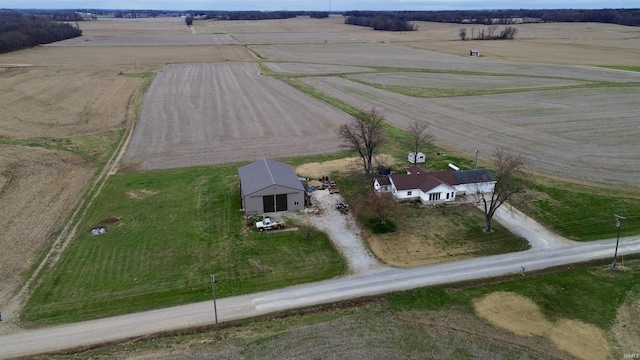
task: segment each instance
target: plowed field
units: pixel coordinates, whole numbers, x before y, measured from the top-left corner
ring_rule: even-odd
[[[506,94],[427,99],[408,96],[372,87],[337,77],[309,77],[301,81],[329,95],[362,109],[374,106],[382,112],[388,121],[404,129],[414,121],[427,121],[436,141],[472,154],[476,148],[484,155],[490,155],[496,147],[502,147],[519,152],[530,159],[529,169],[570,178],[618,185],[629,184],[640,186],[640,180],[637,175],[637,166],[640,162],[640,144],[637,140],[640,136],[637,115],[640,110],[640,87],[614,87],[565,89],[518,92]],[[470,83],[476,77],[468,76]]]
[[[131,143],[123,160],[123,166],[144,169],[168,168],[255,160],[265,157],[299,156],[338,151],[337,127],[351,119],[348,115],[316,99],[301,93],[290,86],[278,80],[260,75],[259,69],[255,63],[237,63],[233,64],[207,64],[173,65],[158,74],[146,96],[141,117],[135,129]]]
[[[95,170],[94,165],[75,155],[36,148],[0,145],[0,230],[0,298],[0,304],[6,305],[10,294],[21,272],[28,266],[34,263],[39,250],[63,223],[69,211],[83,194],[81,190],[86,187]]]

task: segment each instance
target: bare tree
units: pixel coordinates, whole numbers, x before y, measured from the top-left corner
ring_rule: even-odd
[[[467,36],[467,30],[466,28],[462,28],[459,30],[459,34],[458,34],[461,40],[466,40]]]
[[[496,30],[497,30],[497,26],[495,25],[490,25],[492,26],[488,26],[488,38],[490,39],[494,39],[494,35]]]
[[[339,136],[342,141],[342,147],[358,152],[366,175],[369,176],[371,173],[375,151],[386,139],[382,126],[384,118],[374,107],[372,110],[359,116],[351,123],[340,126],[339,131]]]
[[[398,205],[392,194],[388,192],[377,192],[372,187],[369,191],[357,197],[357,198],[354,202],[353,210],[356,215],[361,213],[368,217],[376,217],[380,222],[380,224],[385,224],[387,221],[389,216],[397,210]]]
[[[424,149],[427,144],[433,140],[433,136],[425,131],[427,130],[428,124],[416,121],[411,124],[407,130],[406,146],[414,155],[414,159],[413,164],[417,164],[417,153]]]
[[[491,232],[491,225],[493,217],[498,208],[510,199],[524,191],[524,186],[515,180],[514,176],[523,170],[527,160],[521,155],[508,152],[505,149],[497,148],[493,155],[495,168],[495,177],[496,181],[494,191],[490,193],[486,193],[478,191],[478,195],[484,207],[485,217],[485,232]]]

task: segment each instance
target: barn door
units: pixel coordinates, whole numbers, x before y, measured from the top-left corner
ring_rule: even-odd
[[[276,195],[276,210],[279,211],[286,211],[288,210],[287,205],[287,194],[279,194],[281,195]]]
[[[273,195],[269,195],[267,196],[263,196],[263,212],[267,213],[270,212],[275,212],[275,200]]]

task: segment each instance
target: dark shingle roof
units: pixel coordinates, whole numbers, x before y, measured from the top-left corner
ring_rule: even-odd
[[[390,180],[388,176],[382,176],[380,177],[376,177],[377,182],[378,180],[379,185],[383,186],[387,186],[391,185],[391,184]]]
[[[453,172],[453,173],[459,184],[470,184],[484,182],[495,182],[496,180],[492,173],[486,169],[476,169],[474,170],[465,170]]]
[[[426,170],[418,166],[413,166],[407,169],[408,174],[403,174],[393,175],[392,179],[397,190],[404,190],[419,189],[426,192],[436,187],[441,184],[452,186],[464,184],[470,184],[482,182],[495,182],[495,178],[489,170],[485,169],[454,171],[445,171],[430,173]],[[382,185],[380,177],[377,181]]]
[[[431,176],[427,173],[420,173],[418,174],[401,174],[393,177],[393,181],[397,190],[404,190],[419,189],[426,192],[436,187],[442,183],[439,180]]]
[[[288,164],[278,162],[268,159],[262,159],[239,168],[238,169],[238,174],[241,185],[242,192],[242,196],[248,195],[273,185],[278,185],[298,190],[304,191],[304,188],[298,178],[292,166]]]

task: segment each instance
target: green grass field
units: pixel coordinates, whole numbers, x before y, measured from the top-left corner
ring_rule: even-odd
[[[211,299],[210,274],[216,274],[216,295],[222,297],[254,292],[324,279],[342,274],[347,266],[324,233],[314,233],[310,239],[300,231],[259,233],[252,228],[246,228],[240,206],[235,164],[217,167],[120,174],[112,177],[87,214],[74,239],[55,268],[46,276],[29,301],[21,318],[25,324],[46,324],[75,321]],[[90,229],[102,223],[110,229],[106,235],[91,236]],[[121,218],[116,223],[109,223],[109,218]]]
[[[620,237],[640,234],[640,195],[635,191],[577,184],[565,183],[558,181],[530,181],[525,184],[529,190],[527,205],[524,211],[554,231],[572,240],[589,241],[617,237],[617,230],[614,214],[618,214],[627,218],[621,222]]]

